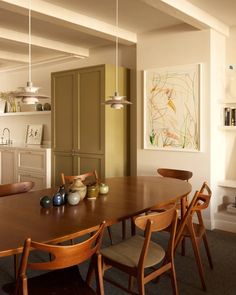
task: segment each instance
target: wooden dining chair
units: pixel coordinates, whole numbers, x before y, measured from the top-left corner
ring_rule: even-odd
[[[67,185],[72,184],[75,179],[79,179],[86,185],[97,184],[98,182],[98,175],[96,170],[93,170],[95,171],[85,173],[80,175],[74,175],[72,176],[66,175],[63,173],[61,173],[61,177],[62,183],[63,185]]]
[[[72,184],[75,179],[80,179],[85,185],[89,185],[98,184],[99,182],[98,174],[96,170],[93,170],[95,171],[85,173],[80,175],[76,175],[70,176],[66,175],[63,173],[61,173],[61,180],[63,185],[67,186],[71,184]],[[110,226],[107,226],[108,235],[109,235],[110,242],[112,245],[112,237],[111,230]]]
[[[26,181],[24,182],[19,182],[8,184],[4,184],[0,185],[0,197],[3,197],[17,194],[24,193],[29,191],[34,187],[35,183],[31,181]],[[15,279],[17,274],[18,268],[18,255],[16,254],[13,256],[14,260],[14,273]]]
[[[187,182],[192,178],[193,174],[192,172],[187,170],[183,170],[167,168],[158,168],[157,171],[157,173],[163,177],[167,177],[174,178],[182,180],[187,181]],[[181,199],[181,202],[177,203],[177,208],[180,209],[181,218],[183,218],[185,212],[188,205],[188,196],[186,195],[185,197]],[[185,255],[185,239],[183,239],[181,245],[182,243],[182,255]]]
[[[27,181],[23,182],[19,182],[7,184],[4,184],[0,185],[0,197],[7,196],[15,194],[23,193],[28,191],[32,189],[34,186],[34,182],[30,181]]]
[[[101,245],[105,222],[103,222],[95,232],[88,239],[73,245],[55,245],[40,243],[33,241],[29,238],[25,240],[21,262],[15,288],[14,295],[18,295],[21,294],[26,295],[30,294],[35,295],[59,294],[67,295],[65,294],[74,295],[97,294],[104,295],[101,260],[101,254],[98,253]],[[79,271],[78,265],[90,259],[97,262],[94,266],[97,280],[97,292],[94,291],[82,278]],[[52,260],[44,262],[35,262],[29,253],[34,250],[50,253],[53,258]],[[45,273],[38,275],[39,271],[50,271]],[[33,276],[34,271],[37,271],[37,276]],[[77,234],[73,234],[73,238],[75,238]],[[81,236],[79,232],[77,236]],[[30,270],[30,277],[28,274]]]
[[[129,282],[127,288],[105,275],[104,279],[125,291],[129,293],[136,294],[132,290],[132,285],[131,283],[133,278],[137,278],[138,294],[145,295],[145,284],[165,273],[170,272],[173,291],[174,294],[178,294],[178,291],[175,272],[174,259],[174,254],[175,238],[177,219],[177,212],[174,205],[170,209],[160,213],[154,213],[150,215],[146,215],[138,216],[135,220],[136,226],[144,232],[144,236],[136,235],[124,240],[117,244],[106,248],[101,249],[101,251],[103,262],[103,268],[105,269],[110,266],[115,267],[129,275]],[[159,244],[151,240],[152,233],[160,231],[171,226],[171,232],[167,249],[165,249]],[[144,271],[148,269],[149,270],[148,274]]]
[[[209,187],[205,181],[200,190],[196,192],[182,220],[180,220],[177,230],[175,245],[175,250],[181,242],[183,238],[189,238],[191,241],[201,281],[202,286],[205,291],[206,289],[206,283],[203,266],[201,259],[200,252],[200,244],[201,240],[203,240],[208,260],[211,269],[213,269],[213,264],[207,238],[206,231],[203,220],[202,215],[202,210],[208,208],[210,201],[212,193]],[[195,215],[197,218],[197,222],[194,222]]]

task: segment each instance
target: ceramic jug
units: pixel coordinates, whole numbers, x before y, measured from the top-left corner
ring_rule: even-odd
[[[73,183],[70,185],[69,190],[70,191],[77,191],[79,193],[80,199],[81,200],[83,200],[84,199],[86,195],[87,189],[86,185],[83,184],[81,180],[82,179],[76,178],[78,179],[75,179]]]

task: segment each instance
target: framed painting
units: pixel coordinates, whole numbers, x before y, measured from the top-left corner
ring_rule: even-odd
[[[185,151],[200,151],[200,64],[193,64],[191,65],[185,65],[181,66],[152,69],[144,71],[144,149],[157,149]]]
[[[39,144],[40,146],[42,139],[43,125],[27,125],[26,138],[26,143],[29,144]]]

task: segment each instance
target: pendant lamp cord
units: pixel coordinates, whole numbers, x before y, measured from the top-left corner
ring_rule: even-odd
[[[29,45],[29,58],[28,63],[29,67],[28,72],[29,70],[29,82],[31,82],[31,77],[32,79],[31,74],[31,0],[29,0],[29,18],[28,22],[29,38],[28,37],[29,42],[28,47]]]
[[[115,60],[116,66],[116,70],[115,74],[116,78],[115,85],[115,89],[118,96],[118,39],[119,41],[118,34],[118,24],[119,26],[118,19],[118,8],[119,10],[118,4],[118,0],[116,0],[116,56],[115,54],[116,62]]]

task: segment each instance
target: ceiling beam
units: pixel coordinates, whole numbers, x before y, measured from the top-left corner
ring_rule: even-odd
[[[163,12],[176,18],[181,20],[198,29],[213,29],[218,32],[226,36],[229,36],[229,27],[222,22],[212,16],[189,2],[185,0],[180,0],[176,1],[170,0],[139,0],[146,4],[151,6]]]
[[[0,57],[2,60],[18,62],[23,63],[28,63],[28,55],[24,54],[21,54],[7,51],[3,50],[0,50]]]
[[[46,2],[42,0],[32,1],[31,8],[33,17],[56,24],[79,31],[84,32],[93,36],[99,37],[105,39],[114,41],[117,35],[121,44],[127,45],[131,45],[137,43],[137,34],[130,31],[119,28],[117,30],[116,26],[109,24],[104,22],[70,10],[66,9],[54,4]],[[3,0],[0,2],[0,6],[6,9],[12,10],[14,5],[14,12],[17,8],[17,12],[25,14],[25,8],[28,9],[28,1],[18,0]],[[21,11],[22,8],[24,11]]]
[[[88,49],[76,46],[62,42],[49,39],[36,36],[32,35],[31,38],[31,45],[39,47],[54,50],[68,54],[72,54],[82,58],[87,57],[89,57],[89,51]],[[5,40],[17,42],[25,44],[28,44],[29,38],[28,34],[20,32],[17,32],[13,30],[1,27],[0,30],[0,38]]]

